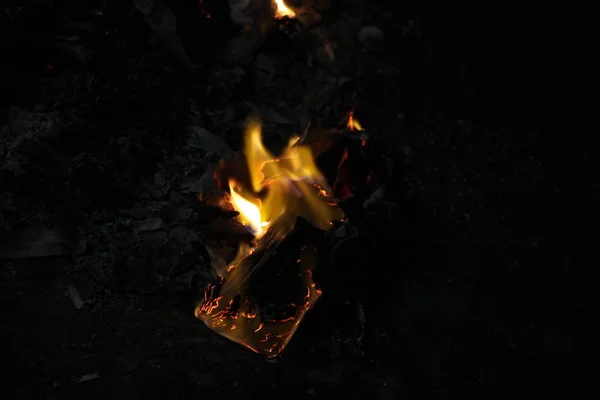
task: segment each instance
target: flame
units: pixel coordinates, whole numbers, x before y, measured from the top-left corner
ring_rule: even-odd
[[[231,202],[235,209],[240,213],[238,219],[245,225],[249,227],[256,236],[261,236],[264,232],[264,227],[268,226],[269,222],[262,220],[261,212],[260,211],[261,205],[260,201],[253,202],[244,198],[241,194],[237,192],[235,180],[231,179],[230,178],[229,183],[231,195]]]
[[[276,10],[275,18],[281,18],[285,17],[294,18],[297,14],[285,4],[284,0],[275,0]]]
[[[311,149],[296,137],[290,138],[288,145],[279,157],[274,157],[264,145],[261,136],[261,123],[257,120],[251,120],[245,132],[243,152],[246,159],[247,173],[246,185],[243,184],[243,171],[232,171],[240,177],[228,177],[232,207],[239,212],[238,220],[251,231],[255,238],[255,247],[243,245],[219,284],[210,286],[205,292],[205,299],[195,310],[196,317],[204,321],[210,329],[258,353],[271,357],[277,356],[287,345],[305,314],[314,305],[321,293],[312,277],[317,261],[317,250],[310,246],[303,246],[292,266],[282,262],[271,262],[273,257],[285,256],[294,249],[277,250],[296,225],[297,218],[301,217],[317,228],[327,231],[333,225],[332,221],[343,219],[344,215],[330,195],[331,191],[316,164]],[[263,277],[276,267],[281,269],[274,272],[275,285],[284,285],[283,293],[294,292],[295,300],[286,299],[284,305],[278,304],[278,308],[289,310],[276,318],[264,309],[264,302],[257,299],[268,295],[272,287],[260,288],[257,295],[257,286],[266,285]]]
[[[348,117],[347,125],[348,129],[349,129],[353,131],[357,130],[358,131],[364,131],[364,130],[359,122],[355,119],[353,110],[352,112],[351,110]]]
[[[230,177],[229,182],[232,206],[239,212],[239,221],[243,224],[258,238],[262,237],[269,226],[273,226],[273,239],[281,239],[294,227],[297,216],[302,217],[318,228],[325,230],[330,229],[331,221],[343,218],[343,214],[328,197],[329,190],[326,181],[319,170],[313,158],[311,149],[307,146],[299,144],[299,137],[294,137],[289,140],[288,146],[279,157],[274,157],[264,145],[261,136],[261,126],[259,121],[254,120],[249,123],[245,133],[244,148],[250,181],[250,185],[245,194],[243,188],[238,188],[237,182]]]

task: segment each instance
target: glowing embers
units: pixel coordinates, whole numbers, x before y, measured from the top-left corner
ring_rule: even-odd
[[[302,144],[299,138],[292,138],[280,157],[274,157],[262,143],[260,122],[252,121],[246,130],[243,152],[244,164],[238,158],[220,163],[214,175],[219,181],[226,180],[229,188],[231,206],[240,213],[237,218],[254,236],[253,244],[242,244],[236,257],[219,283],[208,288],[203,302],[196,308],[195,315],[214,331],[267,357],[277,356],[287,345],[305,314],[314,304],[321,293],[312,277],[318,262],[316,247],[309,243],[321,232],[330,228],[334,221],[343,219],[344,214],[331,197],[327,182],[317,167],[310,147]]]
[[[276,242],[267,248],[258,249],[242,259],[230,269],[222,281],[206,290],[204,302],[196,308],[196,317],[203,320],[209,328],[225,337],[269,358],[275,357],[286,347],[306,313],[315,304],[321,293],[313,279],[313,275],[317,260],[317,253],[315,248],[311,246],[297,247],[297,240],[287,238],[280,242]]]

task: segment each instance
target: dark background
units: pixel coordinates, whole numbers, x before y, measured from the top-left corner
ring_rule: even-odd
[[[588,15],[558,14],[540,2],[429,2],[373,3],[367,17],[385,30],[385,50],[375,56],[373,64],[401,71],[390,75],[366,74],[357,79],[365,125],[378,132],[391,157],[403,166],[397,191],[410,193],[397,201],[400,217],[394,224],[370,230],[347,254],[348,276],[340,279],[364,306],[366,318],[365,353],[362,357],[328,340],[335,311],[335,299],[315,309],[279,364],[269,363],[213,336],[191,318],[193,294],[159,290],[150,294],[127,271],[95,286],[96,305],[76,311],[63,291],[65,282],[86,280],[86,270],[74,272],[72,259],[2,260],[0,353],[5,372],[2,390],[8,398],[156,398],[285,396],[295,398],[337,396],[356,398],[450,398],[471,393],[485,396],[575,394],[577,371],[574,355],[581,324],[581,267],[592,238],[583,234],[586,221],[592,221],[597,200],[596,157],[585,139],[593,134],[598,80],[593,78],[593,38],[598,26]],[[48,176],[29,172],[18,178],[3,168],[0,184],[3,193],[25,203],[43,204],[42,211],[82,225],[83,214],[131,207],[143,191],[144,177],[155,173],[161,160],[178,151],[187,116],[189,98],[206,107],[224,108],[231,98],[255,101],[261,97],[246,80],[225,100],[204,95],[215,52],[235,30],[224,19],[214,26],[181,11],[194,9],[193,3],[168,4],[181,18],[180,34],[192,58],[208,67],[197,73],[183,72],[157,42],[139,12],[127,1],[112,4],[65,1],[24,4],[22,18],[3,20],[0,74],[4,136],[25,124],[15,109],[58,114],[69,121],[47,144],[68,159],[82,152],[96,156],[74,172],[48,166]],[[63,29],[63,15],[101,25],[82,40],[95,54],[83,64],[58,51],[53,35]],[[76,77],[94,76],[103,89],[70,98]],[[4,221],[11,230],[25,225],[32,212],[5,208]],[[134,138],[127,159],[119,151],[121,137]],[[78,376],[98,371],[100,379],[77,384]],[[212,51],[192,55],[194,41]],[[109,167],[98,172],[95,159],[109,160]],[[419,27],[413,35],[402,34],[412,23]],[[90,9],[101,7],[103,17],[90,16]],[[346,6],[337,1],[332,14]]]

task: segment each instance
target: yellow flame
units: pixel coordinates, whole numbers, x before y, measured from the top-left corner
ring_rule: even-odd
[[[257,239],[265,233],[267,227],[273,227],[273,238],[278,239],[284,236],[294,227],[297,217],[302,217],[318,228],[328,230],[331,226],[331,221],[343,219],[343,213],[328,197],[327,185],[313,158],[311,149],[307,146],[298,144],[300,139],[296,137],[291,138],[287,147],[279,158],[274,157],[264,145],[261,136],[261,123],[255,119],[248,124],[245,134],[244,148],[248,169],[252,194],[244,194],[233,179],[229,180],[232,206],[239,212],[239,221],[250,228]]]
[[[253,202],[244,198],[237,190],[235,181],[230,178],[229,184],[231,195],[231,201],[235,208],[239,213],[239,220],[245,225],[251,228],[255,236],[260,237],[264,232],[264,227],[268,226],[268,222],[262,220],[260,209],[260,201]]]
[[[289,139],[288,143],[288,147],[292,147],[298,143],[301,138],[299,137],[301,136],[293,136]]]
[[[297,14],[285,4],[284,0],[275,0],[276,10],[276,15],[275,13],[276,18],[282,18],[286,16],[290,18],[294,18]]]

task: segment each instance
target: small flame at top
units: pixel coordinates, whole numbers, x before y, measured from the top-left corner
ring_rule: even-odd
[[[275,17],[277,18],[281,18],[285,17],[294,18],[297,14],[284,3],[284,0],[275,0],[276,8],[276,12]]]
[[[355,119],[353,110],[352,112],[351,110],[348,117],[347,126],[348,128],[353,131],[357,130],[358,131],[362,131],[364,130],[359,122]]]

